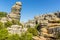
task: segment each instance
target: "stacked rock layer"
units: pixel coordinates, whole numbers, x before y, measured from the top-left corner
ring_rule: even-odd
[[[47,40],[56,40],[57,38],[57,34],[60,33],[60,12],[54,12],[56,13],[52,13],[39,16],[35,16],[34,19],[27,22],[26,25],[27,27],[29,24],[30,27],[34,27],[35,25],[39,24],[37,28],[37,29],[39,32],[39,37],[33,37],[34,40],[44,40],[42,39]],[[30,24],[31,24],[32,25],[30,25]]]
[[[15,2],[17,3],[12,6],[12,10],[11,10],[10,14],[7,15],[8,19],[13,19],[20,20],[21,14],[20,16],[21,12],[20,14],[21,10],[22,3],[20,2]]]

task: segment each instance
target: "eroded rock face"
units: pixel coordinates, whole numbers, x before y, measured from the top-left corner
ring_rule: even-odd
[[[39,24],[38,29],[39,33],[40,32],[39,36],[41,36],[33,39],[38,40],[42,40],[44,37],[44,40],[57,40],[57,35],[56,37],[57,33],[60,33],[60,12],[56,12],[56,13],[47,14],[39,16],[35,16],[34,19],[29,22],[28,20],[27,24],[28,26],[30,22],[30,24],[34,24],[33,26],[37,24]],[[40,38],[43,37],[42,39]],[[33,20],[34,20],[34,21],[33,22]],[[31,26],[32,25],[30,25],[30,26]],[[40,30],[40,31],[39,32],[39,30]]]
[[[20,20],[21,14],[20,16],[21,12],[20,14],[21,10],[22,3],[20,2],[15,2],[17,3],[13,5],[11,10],[10,14],[7,15],[7,17],[13,19]]]

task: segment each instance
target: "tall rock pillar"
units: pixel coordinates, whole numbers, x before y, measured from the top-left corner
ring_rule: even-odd
[[[13,19],[20,20],[21,15],[20,11],[21,13],[21,9],[22,3],[20,2],[15,2],[17,3],[13,5],[11,11],[9,15],[8,13],[8,18]]]

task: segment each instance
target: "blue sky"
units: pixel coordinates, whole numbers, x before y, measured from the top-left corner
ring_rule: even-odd
[[[0,0],[0,11],[6,12],[10,13],[11,9],[11,7],[16,3],[14,2],[21,1],[22,2],[22,6],[21,15],[21,21],[26,21],[30,19],[33,19],[34,17],[34,16],[43,14],[51,12],[55,12],[59,10],[60,12],[60,0]]]

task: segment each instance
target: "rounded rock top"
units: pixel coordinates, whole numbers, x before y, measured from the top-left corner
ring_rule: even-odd
[[[16,5],[22,5],[22,3],[20,2],[16,2]]]

